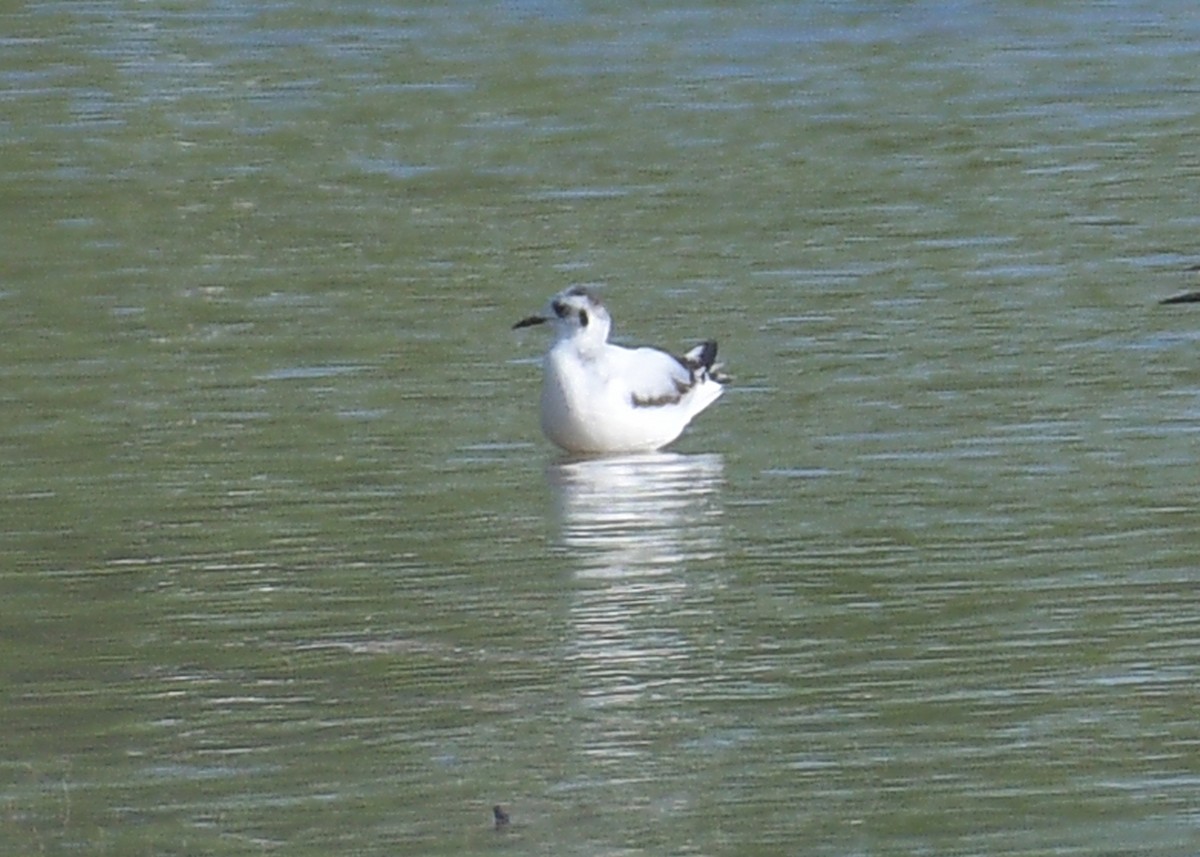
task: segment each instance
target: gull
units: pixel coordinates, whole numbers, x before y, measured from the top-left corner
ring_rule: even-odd
[[[548,323],[555,337],[543,361],[544,379],[541,400],[541,427],[548,440],[570,453],[594,455],[656,451],[675,440],[696,415],[706,409],[722,394],[727,378],[714,363],[718,344],[711,340],[701,343],[680,358],[651,347],[625,348],[607,342],[612,323],[611,317],[594,292],[583,286],[572,286],[553,297],[542,313],[517,321],[513,329]]]

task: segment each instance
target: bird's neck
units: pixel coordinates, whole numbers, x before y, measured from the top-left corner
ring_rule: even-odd
[[[606,343],[604,337],[583,335],[585,336],[577,336],[567,340],[564,344],[576,351],[579,355],[585,359],[591,359],[602,353],[606,347]]]

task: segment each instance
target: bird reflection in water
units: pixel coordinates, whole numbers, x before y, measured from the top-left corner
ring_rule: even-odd
[[[721,545],[719,492],[723,477],[723,460],[720,455],[653,454],[559,462],[551,465],[547,477],[557,492],[564,545],[574,550],[581,576],[618,577],[669,572],[680,563],[712,555]]]
[[[554,464],[548,475],[558,495],[561,518],[561,539],[576,582],[571,591],[570,618],[574,638],[569,657],[586,707],[615,711],[645,703],[647,688],[671,686],[682,691],[712,658],[704,649],[714,617],[711,609],[720,578],[720,558],[723,552],[722,509],[723,459],[718,455],[691,456],[661,453],[634,457],[585,460]],[[618,726],[602,717],[593,724],[589,753],[628,753],[628,723]]]

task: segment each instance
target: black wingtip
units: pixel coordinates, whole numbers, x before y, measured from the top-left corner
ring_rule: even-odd
[[[689,350],[682,360],[685,366],[694,371],[711,369],[716,359],[718,346],[716,340],[708,340]]]
[[[694,347],[681,358],[677,358],[695,377],[706,378],[724,384],[732,379],[722,371],[722,366],[716,363],[718,348],[716,340],[707,340]]]

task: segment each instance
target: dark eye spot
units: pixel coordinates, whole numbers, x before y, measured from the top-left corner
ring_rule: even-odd
[[[565,304],[555,301],[552,305],[552,309],[559,318],[563,318],[568,314],[568,309]]]
[[[579,320],[581,327],[587,327],[589,322],[589,318],[588,314],[586,310],[579,310]]]

